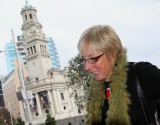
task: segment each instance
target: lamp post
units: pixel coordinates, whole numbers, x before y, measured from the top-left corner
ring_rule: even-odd
[[[24,95],[28,94],[26,92],[25,83],[24,85],[24,80],[21,67],[18,56],[18,51],[17,46],[15,41],[13,29],[11,29],[12,37],[15,49],[16,58],[17,62],[19,71],[18,69],[19,73],[20,79],[20,81],[22,88],[21,86],[22,91],[26,94]],[[25,97],[24,101],[26,108],[26,114],[28,119],[29,125],[33,124],[31,122],[31,115],[29,103],[26,95],[26,99]]]

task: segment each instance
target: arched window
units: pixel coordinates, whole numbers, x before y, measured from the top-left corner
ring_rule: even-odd
[[[25,19],[27,20],[27,15],[25,15]]]
[[[32,18],[32,14],[29,14],[30,18],[31,20]]]
[[[66,110],[66,106],[64,106],[64,110]]]
[[[31,52],[31,54],[33,54],[33,50],[31,46],[30,48]]]
[[[33,46],[34,50],[34,53],[36,53],[36,48],[37,47]]]

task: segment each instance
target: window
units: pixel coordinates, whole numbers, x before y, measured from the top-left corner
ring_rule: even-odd
[[[41,52],[43,52],[42,45],[40,45]]]
[[[30,48],[31,50],[31,54],[33,54],[33,50],[31,46]]]
[[[50,73],[51,77],[52,79],[53,77],[53,73]]]
[[[36,52],[36,47],[34,46],[33,46],[35,54]]]
[[[44,46],[44,52],[47,52],[46,46]]]
[[[81,114],[81,110],[79,109],[78,108],[78,113]]]
[[[28,55],[30,55],[30,49],[28,48],[27,47]]]
[[[45,52],[45,46],[42,46],[43,52]]]
[[[26,21],[27,19],[27,15],[25,15]]]
[[[25,52],[21,52],[21,55],[26,55],[26,53]]]
[[[64,110],[66,110],[66,106],[64,106]]]
[[[36,79],[37,82],[39,79],[38,77],[34,79]]]
[[[29,13],[30,19],[32,19],[32,15],[30,14]]]
[[[62,101],[63,99],[64,101],[64,94],[62,93],[60,93]]]
[[[81,122],[84,123],[84,120],[82,118]]]

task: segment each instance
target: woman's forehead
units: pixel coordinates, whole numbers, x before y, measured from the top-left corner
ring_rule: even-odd
[[[86,56],[87,57],[95,55],[98,53],[103,53],[101,51],[95,48],[87,47],[83,47],[82,52],[82,56]]]

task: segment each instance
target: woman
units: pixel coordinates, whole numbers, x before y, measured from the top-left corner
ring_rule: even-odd
[[[126,50],[122,45],[120,39],[116,33],[111,26],[105,25],[97,25],[91,27],[84,32],[81,36],[78,45],[78,49],[80,53],[81,57],[80,62],[84,65],[84,69],[89,72],[94,76],[97,81],[101,81],[101,83],[97,84],[92,83],[90,90],[91,100],[88,101],[87,106],[87,112],[88,112],[86,124],[91,125],[147,125],[147,121],[143,111],[137,91],[137,83],[135,75],[136,74],[138,80],[141,86],[143,92],[150,116],[152,122],[155,124],[156,100],[160,98],[160,70],[155,66],[148,62],[139,62],[135,64],[134,62],[127,62],[126,54]]]

